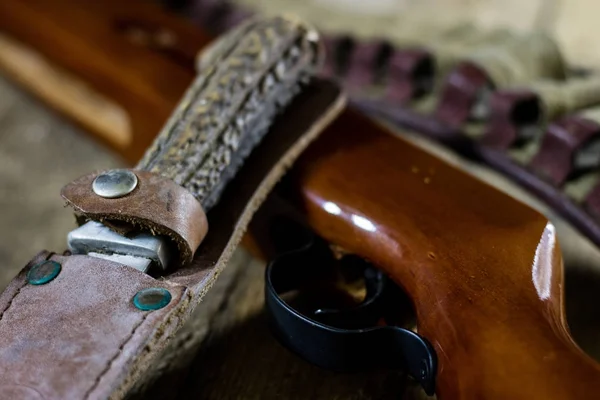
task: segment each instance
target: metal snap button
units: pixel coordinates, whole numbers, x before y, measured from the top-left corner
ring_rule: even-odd
[[[97,176],[92,183],[92,188],[95,194],[105,198],[117,198],[122,197],[132,192],[136,187],[138,183],[138,178],[134,173],[126,169],[115,169],[103,173]]]
[[[143,311],[148,311],[157,310],[162,308],[169,304],[172,297],[169,291],[163,288],[149,288],[138,291],[133,299],[133,303],[135,307]]]
[[[27,280],[29,284],[36,285],[42,285],[47,283],[53,280],[60,273],[61,269],[61,264],[55,261],[50,260],[46,260],[39,263],[35,265],[28,271],[27,276]]]

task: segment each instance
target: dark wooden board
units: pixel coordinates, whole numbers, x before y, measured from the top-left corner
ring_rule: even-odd
[[[416,399],[423,393],[401,374],[385,371],[348,375],[324,371],[309,365],[287,352],[270,335],[262,312],[264,262],[256,261],[243,250],[239,250],[187,325],[180,331],[132,396],[136,399],[393,399]],[[0,227],[0,286],[4,288],[7,283],[38,250],[45,249],[59,251],[65,248],[65,234],[76,225],[71,212],[63,207],[59,192],[64,183],[91,170],[118,166],[125,164],[114,155],[5,80],[0,77]],[[567,231],[562,240],[566,256],[567,276],[567,312],[574,336],[586,351],[600,359],[600,309],[597,305],[600,300],[600,276],[597,255],[572,232]],[[489,179],[506,188],[501,181]]]

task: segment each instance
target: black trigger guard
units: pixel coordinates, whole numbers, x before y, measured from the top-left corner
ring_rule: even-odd
[[[371,268],[372,277],[366,276],[367,298],[362,304],[351,310],[325,310],[315,313],[314,319],[307,317],[288,305],[279,295],[298,288],[304,283],[322,274],[324,268],[333,264],[334,258],[327,245],[321,241],[309,230],[289,221],[286,231],[294,230],[295,246],[286,245],[287,251],[275,258],[267,267],[265,278],[265,301],[272,331],[278,340],[287,348],[309,362],[323,368],[343,372],[352,372],[384,368],[405,370],[420,384],[428,395],[434,395],[437,369],[437,357],[434,349],[426,339],[411,331],[397,326],[376,326],[384,307],[386,286],[391,284],[381,272]]]

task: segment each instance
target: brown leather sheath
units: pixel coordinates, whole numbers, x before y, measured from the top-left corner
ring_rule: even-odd
[[[207,215],[211,229],[199,248],[193,261],[158,280],[132,268],[94,257],[77,255],[65,256],[43,251],[30,261],[0,297],[0,398],[87,399],[122,398],[131,386],[207,292],[238,244],[253,214],[275,184],[302,151],[343,108],[344,100],[337,86],[319,80],[307,88],[275,123],[262,144],[251,154],[244,167],[228,186],[221,200]],[[166,288],[173,297],[167,307],[154,311],[141,311],[132,305],[132,299],[139,290],[152,287]],[[27,275],[31,267],[43,260],[57,261],[62,267],[57,277],[45,285],[28,284]]]
[[[202,241],[191,262],[185,263],[186,252],[180,248],[181,263],[172,266],[158,279],[137,270],[112,261],[85,255],[59,254],[43,251],[30,261],[0,296],[0,399],[89,399],[122,398],[208,291],[240,241],[252,216],[272,188],[303,150],[344,107],[344,97],[336,85],[317,79],[311,81],[274,122],[263,140],[246,159],[242,168],[226,186],[217,204],[205,213],[210,229],[202,240],[206,226],[202,212],[182,187],[175,188],[170,180],[161,181],[151,173],[135,171],[140,183],[131,196],[116,199],[109,214],[100,202],[89,202],[89,185],[94,175],[84,177],[65,188],[63,195],[86,219],[109,220],[118,227],[119,216],[145,210],[140,205],[147,201],[157,213],[146,213],[138,220],[145,220],[150,228],[157,217],[162,227],[167,226],[175,241],[186,244]],[[171,294],[168,304],[162,308],[144,311],[135,305],[134,296],[149,288],[165,289]],[[35,278],[40,265],[60,265],[58,274],[47,282],[36,282]],[[143,200],[150,186],[152,193],[163,193],[155,200]]]

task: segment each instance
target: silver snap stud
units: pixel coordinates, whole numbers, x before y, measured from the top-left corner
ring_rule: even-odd
[[[138,183],[137,176],[129,170],[125,169],[115,169],[102,173],[96,177],[92,184],[92,188],[95,194],[105,198],[117,198],[122,197],[132,192],[136,187]]]

